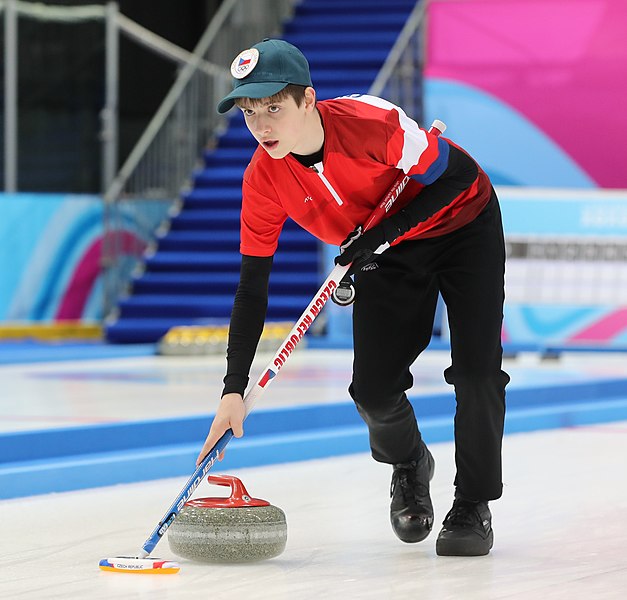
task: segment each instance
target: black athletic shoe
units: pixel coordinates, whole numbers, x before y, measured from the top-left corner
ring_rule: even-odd
[[[487,502],[477,502],[467,501],[459,498],[454,501],[453,506],[446,517],[436,542],[436,553],[441,556],[482,556],[488,554],[493,545],[493,533],[491,525],[491,514]]]
[[[432,530],[433,522],[433,508],[429,492],[429,483],[434,473],[435,462],[430,452],[423,443],[424,452],[419,460],[406,463],[394,464],[390,493],[391,499],[390,516],[393,530],[399,539],[408,543],[414,543],[424,540]]]

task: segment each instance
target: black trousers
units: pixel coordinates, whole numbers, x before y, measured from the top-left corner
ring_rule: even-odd
[[[421,436],[412,407],[405,395],[414,382],[409,368],[430,342],[437,300],[439,291],[447,306],[451,346],[451,366],[444,372],[445,380],[454,386],[456,399],[455,429],[456,493],[469,499],[492,500],[502,495],[501,451],[505,410],[505,388],[510,378],[502,369],[501,329],[503,316],[505,252],[500,209],[494,192],[490,202],[474,221],[451,233],[435,238],[405,242],[389,249],[355,275],[357,297],[353,309],[354,359],[353,378],[349,391],[368,427],[372,454],[377,461],[393,464],[418,458],[421,451]]]

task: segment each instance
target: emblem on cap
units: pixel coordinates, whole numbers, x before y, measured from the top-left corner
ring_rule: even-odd
[[[251,48],[241,52],[233,61],[231,65],[231,73],[234,78],[239,79],[246,77],[255,67],[259,59],[259,51],[255,48]]]

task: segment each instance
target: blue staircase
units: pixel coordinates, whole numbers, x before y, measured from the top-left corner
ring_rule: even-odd
[[[225,321],[229,318],[239,274],[239,217],[242,175],[256,146],[239,112],[232,111],[230,125],[215,149],[204,154],[204,168],[193,173],[193,188],[182,196],[183,206],[179,214],[171,218],[169,232],[159,239],[156,254],[146,258],[143,273],[132,281],[132,294],[120,301],[118,319],[105,327],[107,341],[115,343],[140,343],[157,342],[171,327]],[[309,59],[313,81],[319,100],[348,94],[367,92],[415,5],[414,0],[304,0],[296,9],[293,19],[285,24],[283,38],[299,47]],[[284,228],[274,262],[270,283],[268,321],[295,321],[310,301],[321,282],[319,243],[315,239],[289,219]]]

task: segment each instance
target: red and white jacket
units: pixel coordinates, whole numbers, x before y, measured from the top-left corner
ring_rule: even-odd
[[[241,254],[253,256],[271,256],[275,252],[282,227],[288,216],[316,237],[329,244],[339,245],[356,226],[364,223],[402,171],[412,177],[391,211],[395,213],[416,197],[422,187],[435,181],[447,168],[449,141],[424,131],[398,107],[382,99],[365,95],[357,95],[318,102],[317,106],[325,129],[323,161],[308,169],[290,155],[282,159],[272,159],[262,147],[257,148],[244,175],[241,223]],[[395,245],[403,240],[439,236],[459,228],[471,221],[480,213],[490,198],[491,184],[480,167],[475,182],[443,209],[396,240]]]

